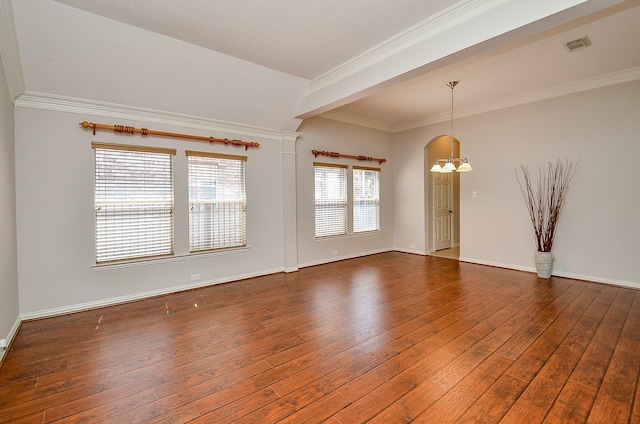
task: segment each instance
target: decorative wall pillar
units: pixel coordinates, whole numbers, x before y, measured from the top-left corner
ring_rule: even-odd
[[[283,131],[282,134],[282,189],[283,194],[282,203],[283,234],[282,243],[282,264],[285,272],[293,272],[298,270],[297,241],[297,210],[296,205],[297,201],[296,170],[296,147],[295,142],[300,133]]]

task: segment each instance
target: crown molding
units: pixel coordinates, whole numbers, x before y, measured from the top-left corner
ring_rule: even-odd
[[[284,130],[277,130],[188,115],[110,103],[35,92],[26,92],[15,99],[15,106],[90,115],[168,125],[247,137],[253,137],[281,141],[285,140],[294,141],[300,136],[299,132]],[[460,118],[575,93],[617,84],[640,80],[640,67],[638,67],[597,77],[570,83],[476,106],[456,109],[456,116]],[[335,111],[331,111],[318,115],[324,118],[389,132],[399,132],[447,121],[451,114],[447,112],[396,125]]]
[[[346,113],[335,111],[330,111],[317,115],[320,117],[342,122],[371,128],[388,132],[393,132],[393,125],[391,124]]]
[[[287,130],[278,130],[202,117],[144,108],[65,96],[27,91],[16,99],[15,106],[21,107],[104,117],[129,120],[203,130],[210,132],[239,136],[275,140],[294,140],[301,134],[296,132]]]
[[[280,135],[280,140],[284,141],[295,142],[297,139],[301,134],[301,133],[293,131],[287,130],[281,130],[279,131]]]
[[[612,73],[601,76],[569,83],[512,97],[465,108],[456,108],[456,117],[458,118],[475,115],[516,106],[575,93],[633,81],[640,80],[640,66],[622,71]],[[386,131],[391,132],[399,132],[448,121],[450,117],[450,111],[395,125],[380,121],[373,120],[341,112],[331,111],[318,115],[325,118]]]
[[[512,97],[465,108],[456,109],[456,117],[460,118],[535,102],[580,92],[604,87],[617,84],[640,80],[640,67],[637,67],[596,77],[569,83]],[[393,126],[392,132],[398,132],[430,125],[437,123],[446,121],[450,119],[450,113],[446,112],[417,120]]]
[[[2,63],[5,71],[8,89],[13,102],[25,91],[25,86],[21,64],[14,18],[11,0],[0,0],[0,54],[2,57]]]
[[[504,0],[462,0],[384,41],[330,70],[311,81],[310,93],[316,92],[377,63],[430,38],[437,34],[457,25],[470,18],[476,16],[500,3],[504,3]]]

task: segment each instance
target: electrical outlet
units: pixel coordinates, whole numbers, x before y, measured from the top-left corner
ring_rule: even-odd
[[[200,280],[200,274],[195,274],[191,275],[191,281],[195,281]]]
[[[416,245],[415,247],[415,244],[410,244],[410,248],[413,249],[415,249]]]
[[[337,249],[336,251],[335,249],[332,253],[333,256],[336,256],[338,253]]]

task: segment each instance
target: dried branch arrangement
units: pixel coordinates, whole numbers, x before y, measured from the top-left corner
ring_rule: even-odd
[[[539,167],[537,181],[534,181],[527,166],[520,165],[522,180],[516,168],[516,177],[519,185],[533,225],[536,239],[537,250],[543,252],[551,252],[560,212],[563,206],[569,184],[575,174],[577,167],[577,163],[570,162],[566,159],[559,159],[554,163],[548,162],[546,167]]]

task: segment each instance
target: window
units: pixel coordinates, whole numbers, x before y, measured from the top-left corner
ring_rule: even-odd
[[[190,151],[185,151],[188,158],[189,202],[189,250],[192,252],[246,246],[246,211],[245,166],[247,157]]]
[[[93,142],[92,146],[95,153],[95,192],[94,196],[95,222],[96,263],[143,258],[173,254],[174,248],[173,225],[174,227],[173,161],[174,149],[168,149],[101,143]]]
[[[359,167],[353,166],[353,232],[379,231],[379,168],[371,168]]]
[[[339,235],[345,235],[347,232],[347,166],[345,165],[314,163],[315,175],[315,238]]]

